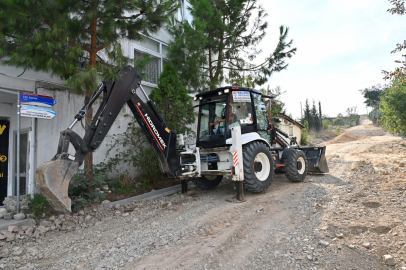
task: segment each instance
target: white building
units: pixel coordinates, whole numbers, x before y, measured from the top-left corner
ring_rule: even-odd
[[[51,96],[58,102],[53,108],[56,113],[55,117],[50,120],[20,117],[20,185],[20,194],[32,194],[34,190],[34,174],[37,167],[50,159],[56,154],[60,132],[66,129],[70,124],[79,110],[84,106],[84,96],[76,95],[68,92],[64,85],[64,79],[60,77],[52,77],[46,73],[0,65],[0,206],[6,196],[16,196],[16,181],[17,177],[16,154],[17,148],[16,144],[17,124],[17,95],[19,91]],[[131,58],[138,57],[146,53],[153,57],[146,69],[148,76],[143,78],[142,85],[148,94],[157,86],[158,78],[162,71],[170,36],[167,31],[161,30],[152,37],[144,37],[143,43],[129,40],[124,40],[121,45],[126,56]],[[123,116],[132,112],[125,106],[107,135],[125,132],[129,118]],[[106,137],[102,145],[94,154],[94,164],[100,163],[106,159],[107,143],[110,137]],[[178,19],[190,17],[184,4],[178,15]],[[73,130],[80,135],[84,135],[84,131],[79,123]],[[97,108],[97,103],[93,106]]]

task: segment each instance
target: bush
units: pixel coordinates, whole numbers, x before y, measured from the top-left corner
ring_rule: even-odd
[[[72,201],[72,210],[77,211],[82,208],[84,204],[96,202],[99,202],[106,197],[106,193],[101,193],[96,189],[101,189],[105,183],[105,169],[104,164],[93,165],[93,180],[91,181],[88,180],[87,175],[88,170],[78,170],[71,180],[69,185],[68,194]]]
[[[337,117],[335,120],[334,118],[333,125],[338,126],[344,125],[344,122],[342,118],[341,117]]]
[[[395,81],[393,86],[385,91],[384,95],[381,99],[381,102],[379,108],[382,113],[382,119],[383,127],[387,130],[396,134],[406,136],[406,85],[395,86],[397,81]]]
[[[325,119],[325,120],[322,121],[323,127],[324,130],[328,130],[330,125],[330,121]]]
[[[337,126],[337,127],[335,131],[336,135],[338,135],[342,133],[343,131],[340,126]]]
[[[301,138],[300,145],[304,145],[303,146],[308,144],[309,139],[308,130],[306,129],[302,129],[301,132]]]
[[[43,215],[49,215],[55,211],[46,199],[42,194],[34,194],[33,198],[29,198],[29,202],[28,209],[24,209],[25,214],[29,213],[32,214],[33,218],[36,219],[43,217]]]
[[[149,183],[153,182],[157,179],[159,179],[163,176],[160,169],[157,155],[156,155],[155,151],[144,134],[141,128],[136,126],[136,120],[134,119],[128,123],[127,130],[121,134],[113,134],[113,140],[107,153],[107,155],[112,151],[116,150],[119,146],[124,147],[124,149],[120,151],[112,158],[107,161],[106,168],[107,171],[115,171],[120,173],[120,177],[114,184],[117,188],[122,190],[134,188],[134,184],[136,183],[136,178],[145,186]],[[129,171],[122,172],[122,165],[127,165],[130,167],[134,168],[137,178],[131,177]]]

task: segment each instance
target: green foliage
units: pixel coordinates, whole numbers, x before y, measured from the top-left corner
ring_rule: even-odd
[[[379,105],[381,101],[381,97],[384,95],[385,91],[390,86],[386,85],[383,86],[379,84],[377,86],[373,86],[362,90],[359,90],[365,99],[364,103],[368,106],[372,108],[372,111],[368,114],[368,118],[375,124],[377,125],[378,124],[380,119],[381,119],[382,114],[379,109]]]
[[[109,155],[112,151],[116,152],[115,156],[109,159],[105,165],[105,170],[110,172],[115,171],[120,173],[120,178],[117,183],[119,189],[126,189],[128,185],[130,190],[134,185],[136,179],[145,186],[147,184],[159,179],[163,176],[160,169],[157,156],[153,148],[144,134],[141,128],[137,126],[136,121],[133,117],[133,121],[129,121],[126,131],[121,134],[113,134],[107,155]],[[137,177],[131,178],[131,171],[122,171],[123,164],[133,168]]]
[[[42,217],[44,215],[48,215],[48,214],[53,212],[54,211],[52,207],[43,195],[39,194],[34,194],[33,198],[29,198],[29,202],[28,209],[24,209],[24,212],[32,214],[32,215],[34,219],[38,219]]]
[[[192,132],[192,130],[185,125],[195,122],[195,117],[191,98],[188,94],[188,92],[185,87],[179,79],[177,72],[170,64],[166,64],[163,71],[160,75],[157,88],[153,89],[150,95],[151,100],[155,102],[157,106],[164,115],[165,121],[170,129],[179,134],[187,132]]]
[[[330,121],[326,119],[325,118],[322,122],[324,131],[325,130],[328,130],[330,125]]]
[[[346,113],[347,111],[350,126],[352,126],[355,122],[355,125],[359,125],[360,123],[360,117],[357,113],[357,107],[350,107],[346,109]]]
[[[396,68],[395,71],[390,72],[384,71],[383,72],[385,76],[384,78],[385,80],[389,79],[395,82],[397,86],[401,86],[406,84],[406,65],[404,61],[398,61],[400,60],[396,61],[403,64],[401,66]],[[406,14],[405,9],[405,1],[403,0],[389,0],[389,2],[394,6],[386,11],[390,13],[393,14],[402,15]],[[398,43],[395,49],[390,53],[397,53],[402,51],[402,50],[406,49],[406,41],[401,42],[403,43]],[[405,53],[401,56],[405,57]]]
[[[303,145],[304,146],[308,144],[309,140],[308,129],[302,129],[301,132],[301,138],[300,145]]]
[[[335,126],[339,126],[344,125],[344,122],[342,118],[340,117],[338,117],[334,119],[333,124]]]
[[[292,48],[292,40],[288,41],[288,27],[280,26],[279,41],[273,52],[257,65],[250,64],[260,53],[257,46],[265,36],[265,31],[268,25],[264,20],[267,15],[263,7],[255,0],[214,1],[210,0],[190,0],[190,12],[193,17],[191,24],[186,20],[179,23],[172,21],[169,30],[174,38],[169,44],[168,57],[171,64],[179,71],[181,80],[187,88],[199,91],[216,88],[226,78],[230,80],[240,80],[244,77],[250,75],[255,85],[263,85],[274,72],[279,72],[287,68],[286,58],[291,58],[296,53],[296,48]]]
[[[342,133],[343,131],[340,126],[341,125],[338,125],[335,131],[336,135],[338,135]]]
[[[177,0],[143,0],[103,1],[90,0],[86,1],[71,0],[59,1],[45,0],[40,2],[20,0],[13,1],[2,1],[0,16],[0,46],[4,64],[49,72],[56,75],[68,78],[67,83],[77,92],[88,92],[96,87],[98,79],[97,73],[101,73],[103,78],[110,79],[115,76],[117,70],[128,64],[128,58],[124,57],[120,44],[120,38],[128,38],[134,40],[142,40],[142,34],[156,33],[178,7]],[[101,59],[97,53],[103,50],[106,59]],[[94,67],[98,72],[91,71]],[[73,14],[85,14],[78,16]]]
[[[94,166],[93,176],[93,180],[91,181],[88,180],[87,175],[88,169],[80,170],[73,176],[69,184],[68,194],[72,201],[72,207],[73,211],[81,209],[84,204],[98,202],[105,198],[106,194],[101,192],[96,189],[101,189],[105,183],[105,173],[106,169],[103,164],[98,164]]]
[[[399,135],[406,136],[406,85],[399,85],[398,81],[394,81],[392,87],[388,88],[385,92],[385,94],[382,98],[379,109],[382,113],[382,119],[383,127],[387,130],[394,133]],[[398,80],[404,80],[402,78]]]
[[[323,127],[322,121],[322,117],[321,104],[319,100],[318,105],[318,109],[317,111],[315,100],[313,100],[312,108],[310,108],[310,105],[308,99],[306,99],[305,104],[304,115],[302,120],[302,124],[305,120],[307,122],[309,126],[309,130],[314,131],[320,131]]]

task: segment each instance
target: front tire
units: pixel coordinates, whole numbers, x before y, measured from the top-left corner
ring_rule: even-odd
[[[274,170],[274,166],[272,156],[269,149],[265,144],[258,142],[253,142],[244,147],[243,153],[244,169],[244,188],[252,192],[261,192],[267,190],[271,184],[273,180]]]
[[[223,177],[222,175],[216,176],[218,175],[210,175],[204,176],[204,175],[201,177],[192,178],[192,182],[198,187],[203,190],[208,190],[216,188],[220,183],[222,181]]]
[[[285,166],[285,174],[290,181],[295,182],[303,182],[305,178],[307,175],[308,167],[308,163],[306,157],[306,156],[303,151],[295,149],[294,149],[291,154],[287,159],[287,163]]]

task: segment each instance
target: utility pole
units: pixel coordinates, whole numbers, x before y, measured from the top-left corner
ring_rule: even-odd
[[[301,119],[303,119],[302,105],[301,101],[300,103],[301,113]]]

